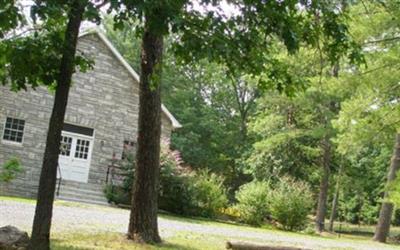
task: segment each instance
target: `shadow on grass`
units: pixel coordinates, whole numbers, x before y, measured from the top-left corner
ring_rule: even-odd
[[[98,247],[102,249],[151,249],[170,250],[198,250],[198,248],[195,248],[167,242],[159,244],[152,245],[138,244],[131,242],[131,246],[127,245],[123,248],[106,246],[99,245]],[[79,247],[68,244],[63,243],[63,241],[57,240],[53,240],[52,242],[51,249],[54,250],[90,250],[95,249],[92,247]]]
[[[154,249],[167,250],[194,250],[199,249],[186,245],[188,244],[182,244],[165,241],[159,244],[139,244],[127,239],[124,234],[114,233],[103,233],[99,234],[80,234],[64,235],[60,238],[56,238],[51,241],[51,250],[81,250],[104,249],[116,249],[120,250],[131,249],[146,249],[150,250]]]
[[[165,219],[194,224],[204,225],[208,224],[212,224],[216,225],[220,224],[238,226],[251,227],[258,228],[254,226],[232,220],[223,219],[219,218],[210,218],[194,216],[188,216],[170,213],[165,211],[159,211],[158,213],[158,217],[161,218]]]
[[[52,240],[51,243],[51,249],[54,250],[89,250],[89,248],[79,247],[72,246],[68,244],[63,243],[63,241],[61,240]]]
[[[367,231],[350,230],[341,230],[343,231],[338,230],[336,231],[334,231],[338,234],[345,235],[362,236],[366,237],[370,237],[372,238],[374,234],[373,232]]]
[[[188,247],[190,246],[185,246],[174,243],[165,242],[160,244],[155,245],[153,245],[157,247],[157,249],[169,249],[186,250],[195,250],[199,248]]]

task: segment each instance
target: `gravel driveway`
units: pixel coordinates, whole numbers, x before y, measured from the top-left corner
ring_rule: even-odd
[[[385,249],[400,249],[396,247],[365,241],[359,241],[337,240],[283,232],[258,229],[252,229],[222,224],[194,223],[163,218],[159,218],[159,225],[161,237],[166,238],[170,237],[179,232],[188,232],[221,236],[227,240],[232,239],[238,239],[259,242],[268,242],[276,244],[286,244],[301,246],[312,249],[366,249],[370,250]],[[78,231],[91,232],[118,232],[125,233],[128,227],[129,211],[115,208],[89,205],[79,206],[64,205],[56,204],[54,208],[53,220],[53,224],[52,228],[53,232],[74,232]],[[0,200],[0,226],[9,225],[13,225],[30,232],[33,219],[35,205],[30,203],[6,200]]]

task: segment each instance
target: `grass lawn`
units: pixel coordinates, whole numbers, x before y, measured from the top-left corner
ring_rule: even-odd
[[[85,250],[94,249],[98,250],[115,249],[153,249],[200,250],[205,249],[210,250],[225,249],[226,242],[233,239],[231,237],[210,233],[199,233],[188,231],[176,231],[169,236],[163,238],[163,243],[159,244],[149,245],[138,244],[128,240],[125,234],[112,232],[108,233],[100,233],[92,234],[83,232],[68,234],[53,234],[52,249],[59,250]],[[287,237],[287,241],[275,242],[271,243],[267,237],[265,240],[259,239],[255,240],[251,237],[235,237],[233,241],[242,241],[260,244],[266,244],[276,246],[292,246],[303,247],[301,243],[287,243],[297,238],[299,239],[306,238],[306,241],[312,242],[315,241],[317,246],[319,242],[333,242],[332,247],[327,248],[323,247],[317,247],[314,249],[329,249],[333,250],[354,249],[360,249],[359,244],[371,245],[373,249],[400,249],[400,247],[393,244],[386,244],[384,245],[370,241],[375,227],[371,226],[363,226],[342,224],[341,228],[342,232],[340,235],[336,234],[325,233],[321,236],[302,233],[281,231],[268,225],[263,228],[256,228],[249,226],[231,223],[217,222],[211,220],[200,218],[189,218],[179,217],[171,215],[162,214],[158,217],[168,220],[207,226],[213,226],[219,228],[232,229],[240,232],[257,233],[271,233],[271,235],[279,235]],[[335,242],[343,242],[356,247],[336,246]],[[399,228],[392,228],[396,233],[399,232]]]
[[[278,246],[290,246],[305,247],[311,249],[372,249],[400,249],[400,247],[392,244],[381,244],[371,241],[374,226],[362,226],[342,224],[341,228],[342,232],[339,239],[338,234],[325,233],[321,236],[303,233],[289,232],[282,231],[271,226],[259,228],[234,223],[220,222],[199,218],[187,218],[164,214],[159,214],[159,225],[163,243],[155,245],[146,245],[136,244],[126,239],[125,233],[129,216],[129,211],[116,208],[61,201],[56,201],[54,208],[56,213],[53,218],[52,235],[51,239],[52,249],[59,250],[86,250],[93,249],[97,250],[114,249],[169,249],[206,250],[225,249],[226,241],[241,241]],[[34,211],[35,200],[0,196],[0,211],[8,205],[12,208],[5,217],[0,216],[0,226],[11,224],[29,232]],[[400,234],[400,229],[393,226],[391,230],[392,234]],[[19,208],[18,213],[14,213],[14,206]],[[85,217],[96,216],[91,221]],[[112,220],[106,221],[107,216],[111,216]],[[339,229],[340,224],[336,222],[336,229]],[[93,222],[96,226],[87,227]],[[84,217],[78,214],[85,213]]]
[[[52,249],[57,250],[72,250],[105,249],[118,249],[122,250],[129,249],[160,249],[171,250],[175,249],[180,250],[208,249],[211,250],[224,249],[225,240],[220,238],[207,235],[203,235],[191,233],[186,233],[182,232],[166,239],[165,239],[163,243],[155,245],[145,245],[133,243],[126,239],[125,235],[117,233],[86,234],[82,234],[54,235],[52,242]]]

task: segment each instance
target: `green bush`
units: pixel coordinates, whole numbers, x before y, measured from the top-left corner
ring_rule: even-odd
[[[240,220],[246,223],[254,225],[260,225],[267,216],[269,212],[269,186],[267,182],[263,182],[254,181],[241,186],[235,195],[237,201],[237,205],[235,206],[239,212]]]
[[[135,157],[135,151],[131,149],[124,151],[124,158],[120,160],[114,161],[114,165],[118,166],[121,169],[117,170],[118,174],[113,177],[123,181],[118,181],[118,186],[115,182],[107,185],[104,190],[104,193],[108,202],[118,204],[130,205],[131,201],[133,181],[135,177],[135,168],[136,164]]]
[[[190,188],[192,195],[192,199],[193,207],[195,208],[194,215],[197,215],[205,217],[213,217],[220,213],[221,210],[227,205],[228,201],[225,188],[224,189],[223,183],[224,179],[217,175],[205,170],[198,173],[191,177],[191,183]]]
[[[160,177],[159,208],[163,210],[178,214],[187,215],[191,215],[193,208],[191,197],[193,196],[189,187],[190,181],[188,176],[182,173],[182,170],[180,166],[180,155],[175,151],[170,150],[167,144],[161,144],[160,163]],[[136,161],[135,156],[135,152],[132,148],[124,151],[124,158],[115,162],[120,168],[120,176],[116,176],[122,179],[122,183],[118,183],[121,185],[107,185],[104,191],[106,197],[108,201],[118,204],[131,205],[132,187],[134,182]]]
[[[160,176],[159,206],[160,209],[174,213],[184,215],[192,215],[193,205],[192,200],[193,194],[190,188],[190,184],[191,180],[189,176],[183,173],[180,169],[180,159],[178,154],[168,149],[162,148],[162,152],[160,156],[161,165]]]
[[[107,201],[111,203],[112,202],[116,204],[123,204],[128,205],[131,203],[131,199],[130,192],[126,192],[123,187],[114,185],[107,185],[104,190],[104,191]]]
[[[22,172],[22,166],[19,159],[14,157],[5,162],[0,173],[0,182],[4,182],[7,183],[15,179],[18,173]]]
[[[170,150],[167,144],[161,144],[160,165],[159,195],[158,199],[159,203],[159,209],[182,215],[211,217],[217,214],[220,210],[226,206],[228,200],[223,185],[223,179],[214,174],[204,171],[197,174],[190,173],[185,173],[185,169],[181,165],[181,160],[178,152]],[[130,205],[131,201],[131,191],[135,176],[135,157],[134,152],[124,152],[125,158],[115,163],[120,166],[122,181],[122,185],[109,185],[105,188],[104,192],[109,202],[120,204]]]
[[[309,187],[306,183],[299,181],[295,181],[293,178],[283,177],[276,185],[274,189],[270,193],[270,210],[272,218],[279,222],[285,230],[289,230],[291,231],[304,228],[307,220],[307,216],[310,212],[313,203],[312,194]]]
[[[361,213],[361,219],[364,224],[373,225],[375,225],[379,216],[379,210],[380,206],[378,205],[372,205],[370,202],[366,201],[365,202],[361,208],[360,215]]]

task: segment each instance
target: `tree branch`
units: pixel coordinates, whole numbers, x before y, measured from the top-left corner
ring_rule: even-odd
[[[400,36],[396,36],[394,37],[386,38],[375,40],[365,42],[364,45],[369,44],[383,43],[388,42],[394,42],[398,40],[400,40]]]

